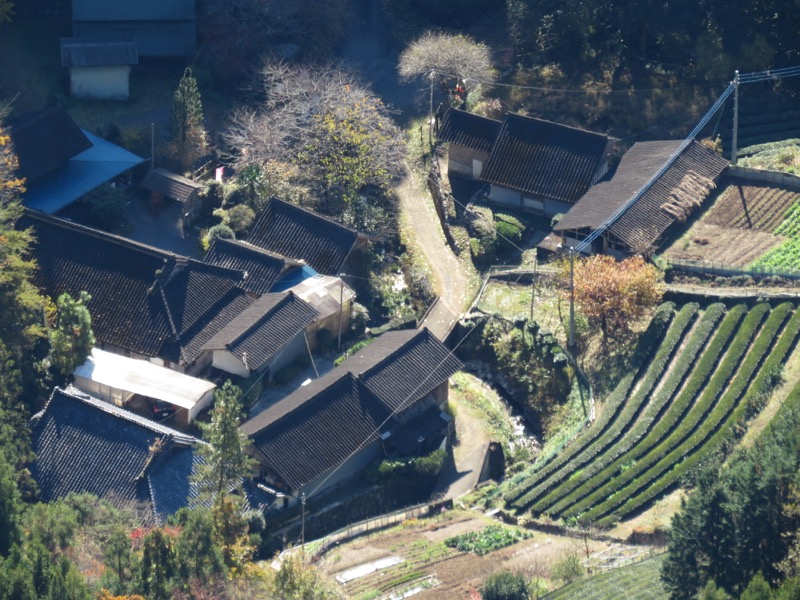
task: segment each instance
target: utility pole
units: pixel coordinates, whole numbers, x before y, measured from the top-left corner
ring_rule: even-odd
[[[571,245],[569,248],[570,262],[570,302],[569,325],[569,336],[568,345],[570,350],[574,349],[575,325],[574,300],[575,300],[574,283],[574,261],[575,249]]]
[[[305,552],[305,517],[306,501],[306,497],[305,492],[302,492],[300,497],[301,507],[301,545],[303,548],[303,552]]]
[[[739,71],[736,69],[733,83],[734,87],[734,107],[733,124],[732,139],[731,162],[733,166],[737,166],[738,124],[738,111],[739,99],[738,95],[739,91]]]
[[[430,89],[429,112],[429,145],[433,144],[432,143],[432,138],[433,116],[433,89],[434,83],[435,71],[432,70],[429,76],[430,80]]]

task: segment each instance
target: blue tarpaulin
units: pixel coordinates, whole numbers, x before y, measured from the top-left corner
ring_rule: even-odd
[[[77,155],[65,164],[27,186],[27,190],[23,195],[23,206],[50,214],[54,214],[94,189],[141,163],[144,159],[83,129],[84,133],[93,144],[92,147]]]

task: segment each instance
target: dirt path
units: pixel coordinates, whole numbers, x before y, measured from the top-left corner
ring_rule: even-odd
[[[401,229],[413,235],[413,239],[405,240],[407,244],[413,246],[415,251],[424,257],[430,269],[436,292],[440,300],[421,325],[428,327],[439,339],[444,339],[467,305],[470,285],[468,272],[452,252],[447,244],[430,197],[410,170],[397,190],[400,206]]]
[[[666,286],[666,292],[671,293],[702,295],[709,298],[718,297],[723,298],[727,297],[746,298],[764,297],[791,300],[795,300],[800,299],[800,288],[772,287],[749,286],[735,287],[710,287],[706,285],[692,284],[671,283]]]

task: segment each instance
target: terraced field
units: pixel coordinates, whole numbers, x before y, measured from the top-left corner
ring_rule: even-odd
[[[663,554],[630,566],[618,568],[589,577],[580,580],[544,596],[545,600],[569,599],[574,600],[616,600],[620,598],[625,598],[631,600],[665,600],[669,596],[660,579],[661,566],[666,555]]]
[[[702,310],[695,304],[686,304],[673,314],[671,305],[660,308],[660,325],[665,331],[651,347],[643,347],[636,370],[624,378],[606,401],[600,418],[549,462],[513,479],[505,496],[512,509],[583,524],[593,523],[607,527],[634,514],[676,486],[693,468],[743,429],[749,407],[757,406],[778,381],[781,369],[797,342],[800,331],[800,312],[789,302],[773,307],[763,302],[749,309],[744,304],[728,308],[715,303]]]

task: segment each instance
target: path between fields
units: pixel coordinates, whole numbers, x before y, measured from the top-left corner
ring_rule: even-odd
[[[784,298],[788,300],[800,298],[800,289],[796,288],[777,287],[743,286],[712,287],[696,284],[671,283],[666,286],[666,293],[677,293],[701,295],[711,298],[716,297],[723,298],[727,297],[736,298],[750,298],[759,297]]]

